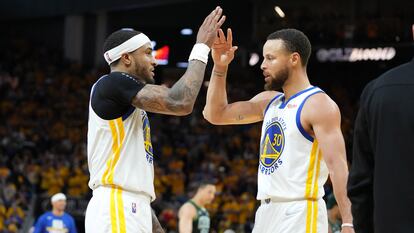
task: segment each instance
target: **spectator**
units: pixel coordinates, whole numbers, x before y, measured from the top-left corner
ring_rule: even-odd
[[[36,222],[34,229],[34,233],[45,233],[60,232],[75,233],[77,232],[75,222],[72,216],[66,213],[65,214],[66,200],[66,196],[62,193],[57,193],[51,197],[52,211],[47,212],[40,216]]]

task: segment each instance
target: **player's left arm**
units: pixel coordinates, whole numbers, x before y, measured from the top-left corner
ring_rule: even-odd
[[[315,137],[319,144],[322,154],[324,160],[327,165],[333,186],[334,194],[338,204],[342,218],[342,222],[352,224],[353,220],[351,212],[351,203],[347,195],[347,190],[346,188],[348,176],[348,169],[346,155],[345,144],[340,125],[341,121],[341,117],[339,109],[335,102],[323,93],[318,93],[309,98],[302,111],[303,119],[311,128]],[[343,227],[342,232],[353,233],[354,231],[352,227]]]
[[[165,233],[165,232],[160,223],[156,215],[154,210],[152,208],[152,232],[155,233]]]
[[[178,225],[179,233],[189,233],[193,232],[193,227],[192,223],[197,214],[195,207],[189,203],[185,203],[179,210],[178,215],[179,221]]]

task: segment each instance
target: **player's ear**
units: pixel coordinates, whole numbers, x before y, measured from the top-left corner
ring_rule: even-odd
[[[127,66],[131,65],[132,61],[132,56],[130,54],[126,53],[124,54],[122,54],[121,58],[121,62]]]
[[[290,61],[293,66],[301,65],[300,64],[300,57],[299,53],[295,52],[293,52],[290,57]]]

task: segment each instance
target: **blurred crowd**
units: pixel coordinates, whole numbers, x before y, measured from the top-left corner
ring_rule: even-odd
[[[88,92],[88,77],[93,80],[95,76],[89,76],[79,69],[76,65],[64,64],[59,64],[59,55],[45,49],[31,47],[26,41],[14,41],[9,48],[4,50],[5,56],[1,58],[0,75],[0,118],[3,123],[0,126],[0,232],[16,232],[22,225],[30,201],[34,196],[47,197],[57,192],[62,191],[74,197],[85,196],[89,191],[87,185],[88,177],[85,153],[86,111]]]
[[[368,45],[373,42],[378,43],[411,42],[412,36],[409,29],[412,22],[412,13],[408,10],[389,10],[389,12],[379,12],[378,6],[372,6],[362,10],[357,8],[364,8],[364,4],[370,3],[352,4],[344,2],[339,10],[337,4],[325,4],[312,8],[308,6],[298,6],[286,8],[286,18],[275,17],[275,15],[265,14],[261,15],[258,20],[258,27],[269,28],[274,28],[289,27],[300,28],[316,46],[325,45],[334,46],[346,46],[355,43]],[[352,10],[353,6],[357,9]],[[267,9],[260,9],[264,11]]]
[[[47,198],[57,192],[62,192],[73,198],[89,200],[91,193],[87,185],[89,177],[87,164],[86,143],[89,92],[92,85],[100,76],[108,72],[107,68],[86,68],[79,64],[63,60],[60,53],[42,46],[35,47],[24,40],[13,40],[12,43],[2,43],[4,49],[0,61],[0,153],[0,233],[15,233],[21,228],[27,213],[32,198]],[[184,117],[173,117],[156,114],[149,114],[152,142],[154,148],[156,201],[152,204],[163,226],[167,227],[167,232],[177,232],[177,212],[179,207],[192,196],[198,181],[208,178],[216,181],[217,193],[215,201],[208,207],[212,220],[212,231],[221,233],[228,229],[237,232],[251,232],[254,220],[254,214],[258,204],[256,200],[258,155],[261,127],[261,123],[242,126],[213,126],[204,120],[202,114],[208,80],[202,88],[192,115]],[[360,91],[364,83],[349,79],[350,71],[339,72],[334,69],[324,69],[316,65],[309,70],[311,81],[326,91],[338,104],[342,113],[342,129],[347,145],[348,157],[350,154],[352,129]],[[250,99],[264,87],[257,67],[230,72],[228,85],[229,101]],[[169,86],[179,77],[162,77],[166,72],[158,72],[156,78],[159,83]],[[332,192],[329,182],[326,186],[327,199],[333,204],[327,207],[337,210],[333,199],[329,196]],[[338,214],[332,213],[329,220],[335,223],[340,220]],[[330,78],[332,74],[337,75],[335,81]],[[369,72],[361,75],[371,76]]]

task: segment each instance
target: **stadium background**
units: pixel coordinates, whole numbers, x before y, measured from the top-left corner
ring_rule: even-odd
[[[231,65],[228,79],[229,101],[251,98],[262,89],[264,83],[260,69],[261,49],[267,35],[280,28],[293,27],[304,31],[312,41],[313,49],[308,71],[311,82],[325,90],[338,104],[342,113],[342,129],[346,141],[348,160],[352,158],[352,131],[360,93],[365,84],[387,70],[411,59],[414,52],[411,26],[414,22],[414,1],[403,0],[329,1],[282,0],[234,1],[145,0],[138,1],[82,0],[62,1],[50,0],[38,1],[16,0],[0,2],[0,107],[0,233],[13,232],[27,232],[36,217],[49,207],[49,196],[60,191],[69,195],[67,210],[76,218],[79,233],[83,231],[84,211],[91,194],[87,186],[88,176],[86,151],[87,109],[91,84],[108,71],[101,49],[104,38],[110,33],[121,28],[132,28],[144,32],[155,41],[159,56],[165,58],[166,45],[169,49],[168,64],[157,66],[156,83],[169,86],[181,76],[188,56],[203,18],[217,5],[222,6],[227,19],[224,28],[232,27],[235,44],[239,46],[235,60]],[[202,88],[193,113],[185,118],[150,114],[155,162],[157,200],[152,204],[162,224],[170,233],[177,230],[177,209],[190,196],[196,181],[207,177],[217,180],[218,196],[209,208],[212,217],[213,231],[220,232],[229,229],[239,232],[250,232],[254,221],[258,148],[260,133],[260,124],[241,126],[212,126],[203,119],[202,114],[211,67],[210,61],[206,74],[205,84]],[[276,5],[286,13],[284,19],[274,11]],[[183,35],[179,32],[185,28],[192,29],[193,35]],[[332,192],[328,181],[326,188],[327,196]]]

